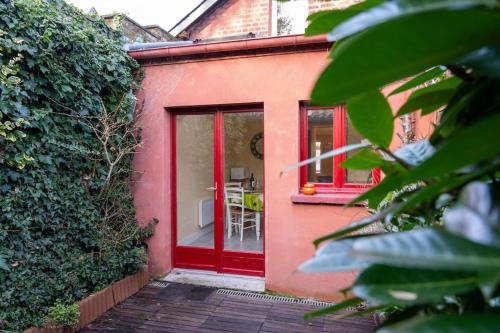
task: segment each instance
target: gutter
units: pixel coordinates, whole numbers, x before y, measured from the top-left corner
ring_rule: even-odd
[[[156,49],[168,48],[180,46],[192,45],[194,41],[170,41],[168,42],[163,42],[143,43],[139,43],[125,44],[124,47],[125,50],[130,52],[133,51],[147,50]]]
[[[172,57],[177,57],[195,55],[202,55],[243,51],[289,47],[296,47],[319,44],[329,44],[325,35],[321,35],[310,37],[306,37],[303,35],[293,35],[291,36],[274,37],[240,40],[223,42],[196,44],[182,45],[174,45],[170,43],[181,43],[179,42],[163,42],[168,44],[162,47],[130,48],[129,55],[137,60],[141,60]],[[161,43],[144,43],[147,44],[163,44]]]

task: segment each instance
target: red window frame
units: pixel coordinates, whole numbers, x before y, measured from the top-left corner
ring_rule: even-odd
[[[308,118],[307,111],[312,110],[333,110],[333,149],[337,149],[346,145],[347,137],[347,124],[346,107],[342,105],[331,107],[318,107],[310,106],[305,103],[300,107],[300,160],[304,160],[308,158]],[[371,187],[379,182],[381,176],[380,169],[372,169],[372,182],[365,184],[346,183],[346,173],[344,168],[340,167],[340,163],[346,160],[346,153],[335,156],[333,159],[333,183],[315,183],[318,193],[360,193]],[[300,168],[300,188],[307,182],[307,165]]]

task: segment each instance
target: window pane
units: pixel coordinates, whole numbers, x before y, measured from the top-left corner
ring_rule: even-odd
[[[366,184],[372,182],[372,172],[365,170],[351,170],[345,169],[346,179],[346,183],[355,184]],[[355,144],[360,142],[364,139],[356,130],[351,123],[347,116],[347,132],[346,145]],[[357,151],[352,151],[347,153],[347,158],[357,153]]]
[[[308,130],[308,158],[315,157],[333,149],[333,110],[326,110],[308,110],[307,114]],[[333,183],[333,159],[329,158],[308,165],[308,174],[307,181],[317,183]]]
[[[209,188],[214,186],[214,115],[177,115],[176,120],[176,147],[177,213],[177,245],[210,248],[214,248],[214,191]]]
[[[276,28],[275,32],[278,36],[282,35],[299,34],[305,33],[304,32],[307,24],[306,21],[308,13],[308,0],[292,0],[285,2],[278,2],[274,1],[276,8],[276,13],[275,20]]]

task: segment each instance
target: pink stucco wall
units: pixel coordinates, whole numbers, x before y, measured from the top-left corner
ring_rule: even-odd
[[[354,277],[353,273],[309,274],[296,271],[298,265],[314,254],[312,240],[345,225],[367,213],[363,208],[345,208],[341,206],[293,204],[290,199],[291,195],[297,193],[299,180],[297,171],[290,172],[280,177],[280,172],[285,166],[296,163],[299,158],[299,101],[308,99],[313,83],[327,62],[325,51],[311,51],[309,52],[240,57],[205,61],[196,61],[145,66],[145,78],[141,95],[144,104],[142,119],[144,146],[134,159],[135,168],[143,174],[134,184],[135,200],[139,220],[144,223],[155,217],[159,219],[154,235],[149,242],[150,268],[153,274],[161,275],[171,270],[170,166],[169,115],[165,107],[262,102],[264,106],[265,158],[265,272],[266,287],[276,292],[334,300],[342,298],[336,291],[348,286]],[[396,96],[391,100],[395,108],[404,101],[404,97]]]

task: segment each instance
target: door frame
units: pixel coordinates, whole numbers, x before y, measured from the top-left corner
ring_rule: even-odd
[[[223,200],[214,198],[214,248],[204,248],[188,246],[177,246],[177,175],[176,154],[177,150],[176,133],[176,115],[191,115],[214,114],[214,183],[217,183],[217,188],[213,195],[217,198],[223,198],[224,168],[224,115],[231,113],[260,112],[264,111],[262,103],[247,104],[203,106],[189,107],[174,107],[168,108],[170,119],[171,138],[170,153],[171,170],[170,174],[171,200],[171,250],[173,267],[180,268],[208,270],[220,273],[226,273],[257,276],[265,276],[265,218],[261,218],[261,235],[263,243],[263,253],[243,252],[224,250],[224,228],[223,213],[224,207]],[[265,179],[263,179],[263,195],[265,200]],[[263,160],[263,178],[265,173],[265,160]]]

